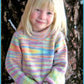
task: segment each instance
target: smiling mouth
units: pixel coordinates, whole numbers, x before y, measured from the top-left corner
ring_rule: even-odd
[[[37,23],[41,24],[45,24],[45,21],[40,20],[36,20]]]

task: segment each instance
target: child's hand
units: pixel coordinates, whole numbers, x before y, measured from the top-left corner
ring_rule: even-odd
[[[51,78],[47,77],[47,79],[46,77],[43,83],[44,84],[55,84],[53,80]]]

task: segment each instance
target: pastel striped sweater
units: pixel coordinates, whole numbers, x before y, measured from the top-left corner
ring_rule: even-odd
[[[46,36],[40,33],[41,34],[36,34],[36,33],[31,37],[30,37],[27,35],[21,30],[22,31],[16,31],[13,36],[11,42],[7,55],[6,60],[6,68],[11,77],[13,78],[16,83],[17,84],[65,84],[65,74],[67,66],[67,48],[64,36],[62,32],[59,32],[56,36],[56,33],[52,34],[46,34]]]

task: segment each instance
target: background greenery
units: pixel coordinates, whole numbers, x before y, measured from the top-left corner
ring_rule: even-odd
[[[81,0],[64,0],[65,4],[66,13],[67,17],[68,29],[68,37],[67,41],[68,47],[69,52],[68,53],[69,57],[68,58],[69,61],[68,68],[66,75],[66,84],[83,84],[83,1]],[[2,84],[9,84],[13,83],[13,80],[12,79],[7,72],[5,68],[5,59],[7,52],[10,42],[12,36],[15,31],[14,27],[11,25],[10,20],[14,25],[16,29],[18,25],[22,14],[23,14],[24,10],[27,0],[2,0],[1,5],[2,3],[2,20],[1,25],[2,23],[1,35],[2,33],[1,39],[2,43],[1,44],[1,55],[2,53],[1,57],[2,76]]]

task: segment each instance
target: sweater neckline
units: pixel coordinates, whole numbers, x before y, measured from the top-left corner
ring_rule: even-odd
[[[44,39],[49,36],[51,30],[49,26],[47,29],[46,27],[46,29],[39,32],[33,31],[31,32],[32,36],[31,37],[38,40],[43,39]]]

